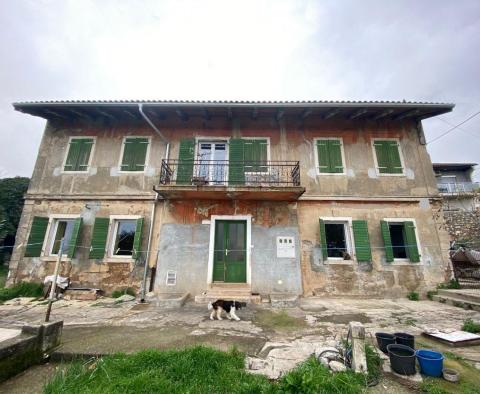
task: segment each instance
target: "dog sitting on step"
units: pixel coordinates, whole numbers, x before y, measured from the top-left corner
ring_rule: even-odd
[[[240,322],[240,318],[236,315],[236,311],[242,308],[246,308],[246,302],[230,301],[219,299],[212,303],[210,302],[208,305],[208,310],[211,310],[210,319],[214,321],[215,315],[218,320],[223,320],[221,316],[222,312],[225,311],[226,315],[229,320],[233,319]]]

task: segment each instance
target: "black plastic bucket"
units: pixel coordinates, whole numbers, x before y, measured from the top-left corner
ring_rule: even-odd
[[[415,349],[415,339],[413,335],[406,333],[394,333],[396,344],[399,344],[407,346],[413,349]]]
[[[377,341],[378,346],[381,351],[386,354],[388,353],[387,348],[387,346],[391,344],[395,344],[395,339],[394,335],[386,333],[379,332],[375,333],[375,334]]]
[[[416,359],[415,354],[415,350],[410,347],[404,345],[394,344],[389,344],[387,348],[390,360],[391,368],[396,373],[403,375],[412,375],[416,373],[415,363]]]

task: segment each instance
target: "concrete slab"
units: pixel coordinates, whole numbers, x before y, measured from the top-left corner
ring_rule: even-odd
[[[0,328],[0,342],[13,338],[17,336],[21,335],[21,330],[17,329],[10,329]]]

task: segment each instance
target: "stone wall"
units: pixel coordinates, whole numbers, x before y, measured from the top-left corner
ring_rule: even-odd
[[[474,211],[445,211],[444,214],[446,224],[446,228],[452,240],[457,241],[470,241],[479,247],[480,241],[480,210]]]

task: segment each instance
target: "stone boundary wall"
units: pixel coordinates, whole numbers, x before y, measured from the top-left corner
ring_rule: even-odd
[[[4,341],[0,342],[0,382],[4,381],[31,366],[42,362],[46,355],[59,346],[63,327],[63,321],[47,323],[39,325],[27,325],[22,327],[21,335]]]
[[[474,211],[444,211],[445,222],[446,228],[452,240],[459,241],[467,240],[472,241],[478,246],[480,246],[480,210]]]

